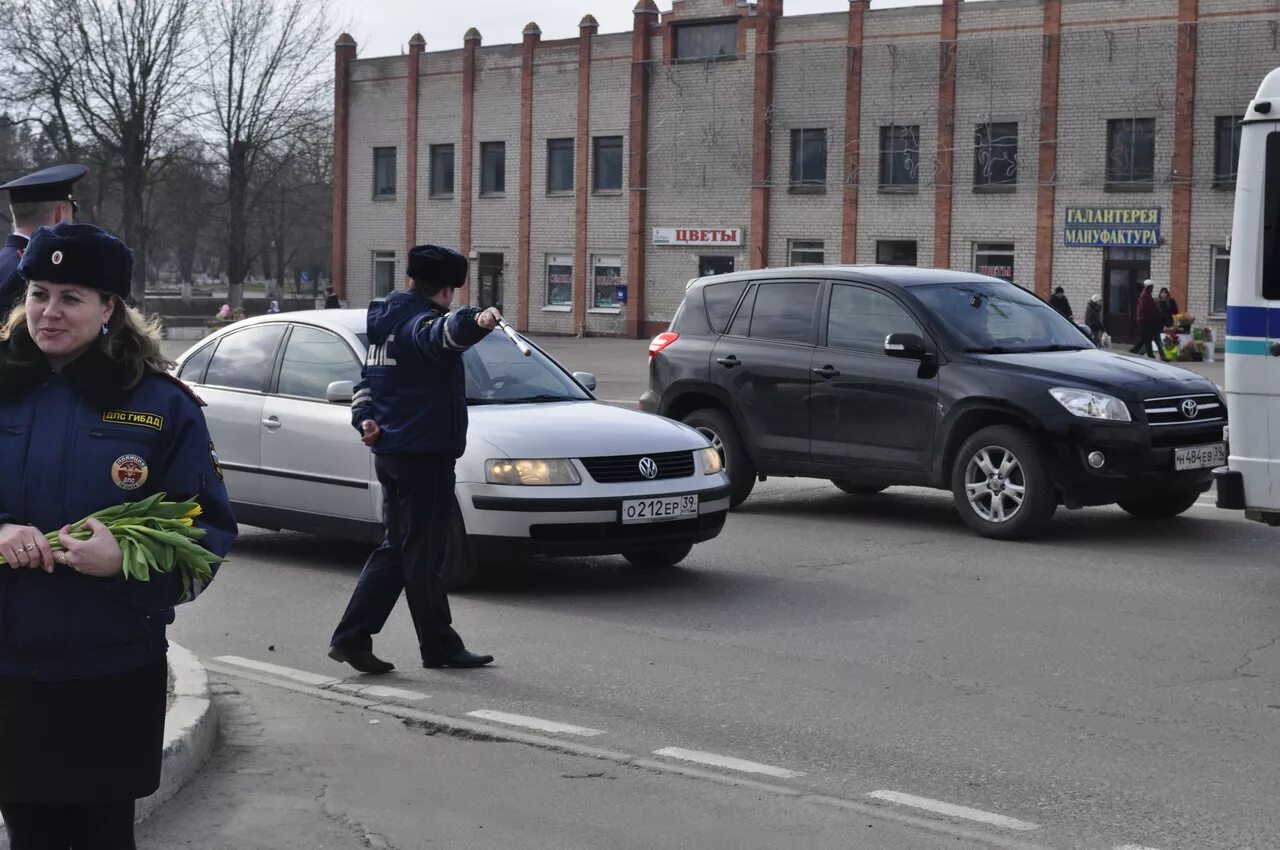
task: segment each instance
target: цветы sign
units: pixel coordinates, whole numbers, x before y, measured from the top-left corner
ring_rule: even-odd
[[[652,237],[654,246],[738,246],[742,244],[742,232],[740,228],[653,228]]]
[[[1068,246],[1087,247],[1138,247],[1151,248],[1161,245],[1160,232],[1161,209],[1155,208],[1068,207],[1065,211],[1064,245]]]

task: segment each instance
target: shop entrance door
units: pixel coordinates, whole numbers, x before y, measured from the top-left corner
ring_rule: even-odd
[[[1113,342],[1131,344],[1137,341],[1140,335],[1136,320],[1136,304],[1143,282],[1150,277],[1150,250],[1137,248],[1105,248],[1103,276],[1103,309],[1105,330],[1111,335]]]
[[[734,257],[719,255],[701,255],[699,259],[699,277],[730,273],[734,271]]]
[[[477,272],[479,280],[478,291],[478,305],[481,309],[497,305],[502,297],[504,255],[499,253],[480,253],[477,259]]]

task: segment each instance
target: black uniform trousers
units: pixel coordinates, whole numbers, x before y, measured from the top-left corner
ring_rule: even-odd
[[[373,635],[380,632],[403,590],[406,595],[424,661],[450,655],[464,648],[463,639],[453,630],[443,571],[450,521],[454,503],[455,459],[450,455],[375,454],[375,470],[383,492],[384,541],[365,563],[351,599],[330,643],[345,650],[371,650]]]
[[[134,827],[135,806],[133,800],[120,803],[98,804],[1,803],[0,807],[11,850],[135,850]]]

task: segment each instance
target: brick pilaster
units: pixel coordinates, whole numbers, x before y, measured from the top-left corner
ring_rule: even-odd
[[[481,35],[477,29],[471,28],[465,34],[462,77],[461,143],[459,170],[460,216],[459,251],[469,258],[472,250],[472,225],[474,194],[473,190],[474,182],[473,168],[474,158],[474,106],[476,59],[477,50],[481,43]],[[473,274],[472,285],[468,287],[468,302],[473,305],[478,303],[479,282]]]
[[[956,71],[959,0],[943,0],[939,45],[938,132],[935,174],[934,233],[934,253],[933,266],[937,268],[949,268],[951,264],[951,236],[954,177]]]
[[[1034,287],[1037,294],[1047,298],[1052,289],[1053,257],[1055,242],[1055,218],[1061,31],[1061,0],[1044,0],[1044,9],[1042,31],[1042,51],[1038,164],[1037,177],[1038,182]]]
[[[523,38],[521,72],[521,91],[518,235],[517,240],[518,284],[518,300],[517,329],[526,331],[529,326],[532,167],[533,76],[534,56],[542,32],[536,23],[530,22],[524,29]]]
[[[756,30],[754,66],[751,215],[748,262],[750,268],[762,268],[768,266],[768,255],[770,200],[771,130],[769,118],[773,95],[776,18],[781,15],[781,0],[759,0],[755,21]]]
[[[1189,310],[1188,297],[1193,180],[1194,114],[1196,91],[1196,64],[1198,33],[1198,0],[1180,0],[1176,69],[1176,98],[1174,132],[1172,206],[1172,227],[1170,269],[1170,288],[1172,296],[1185,310]]]
[[[421,33],[416,33],[409,41],[408,66],[406,88],[406,232],[405,239],[407,264],[407,251],[417,243],[417,213],[419,146],[419,119],[420,64],[426,43]]]
[[[332,283],[339,298],[346,299],[346,292],[349,181],[348,180],[350,107],[349,64],[356,57],[357,47],[355,40],[344,32],[335,42],[334,129],[332,223],[331,269]]]
[[[841,263],[855,263],[857,254],[858,195],[861,163],[860,157],[861,108],[864,19],[871,0],[850,0],[849,13],[845,100],[845,145],[842,177],[843,181],[841,254]]]
[[[628,273],[627,336],[641,339],[645,332],[645,302],[647,230],[646,212],[648,127],[649,117],[649,74],[651,29],[658,23],[658,8],[653,0],[639,0],[633,11],[632,52],[628,146],[629,173],[628,248]]]
[[[591,146],[589,117],[592,41],[598,30],[598,23],[594,17],[587,15],[580,22],[577,101],[577,127],[575,151],[575,263],[573,328],[578,335],[585,336],[586,311],[591,295],[588,249],[588,194],[590,186],[590,154]]]

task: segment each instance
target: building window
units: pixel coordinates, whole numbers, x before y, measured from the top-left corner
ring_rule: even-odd
[[[556,307],[567,307],[572,305],[573,299],[573,259],[571,255],[547,255],[547,306]]]
[[[789,245],[789,264],[793,266],[808,265],[824,265],[824,241],[790,240]]]
[[[374,182],[373,191],[375,197],[394,197],[396,193],[396,147],[374,147],[373,152],[373,168]]]
[[[1220,116],[1215,119],[1215,151],[1214,186],[1221,188],[1234,188],[1237,174],[1241,137],[1242,116]]]
[[[1011,283],[1014,283],[1014,243],[976,243],[974,247],[974,273],[1000,278]]]
[[[890,265],[913,266],[917,265],[917,242],[909,240],[878,240],[876,244],[876,263],[882,265]]]
[[[552,193],[561,193],[572,192],[574,183],[574,139],[569,138],[547,140],[547,192]]]
[[[1225,314],[1227,310],[1228,279],[1230,264],[1230,255],[1228,249],[1222,246],[1212,246],[1212,297],[1211,312],[1216,315]]]
[[[593,307],[598,308],[621,308],[625,303],[626,294],[622,279],[622,260],[620,256],[595,256],[593,263]]]
[[[430,195],[440,197],[452,196],[454,191],[454,147],[451,143],[430,146]]]
[[[1154,181],[1155,120],[1151,118],[1109,120],[1107,124],[1107,189],[1113,191],[1153,191]]]
[[[980,124],[976,126],[975,137],[974,181],[975,191],[1012,191],[1017,182],[1018,170],[1018,124],[1014,122]]]
[[[918,185],[919,157],[919,125],[904,126],[890,125],[880,127],[880,176],[879,185],[881,190],[915,192]]]
[[[621,191],[623,171],[623,136],[608,136],[594,138],[594,168],[593,187],[595,191]]]
[[[481,144],[481,195],[497,195],[505,192],[505,142],[487,142]]]
[[[385,297],[395,290],[396,260],[395,251],[374,251],[373,256],[373,297],[378,298]]]
[[[791,186],[793,190],[808,191],[825,190],[827,161],[826,129],[792,129],[791,134]]]
[[[738,25],[735,20],[687,25],[678,25],[674,27],[674,48],[675,60],[679,62],[735,59],[737,52],[737,33]]]

